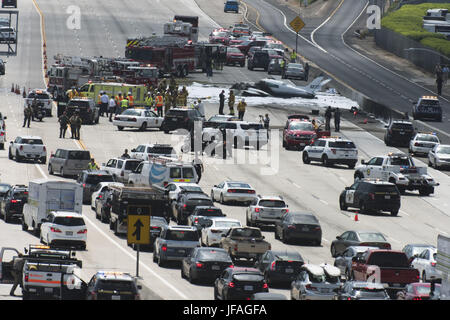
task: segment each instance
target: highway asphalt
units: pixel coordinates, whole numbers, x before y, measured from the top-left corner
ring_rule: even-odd
[[[263,233],[274,249],[299,251],[309,263],[333,263],[330,253],[330,242],[338,235],[347,230],[376,230],[384,233],[394,249],[401,249],[405,244],[413,242],[435,244],[439,233],[448,235],[450,231],[449,199],[450,179],[446,174],[429,168],[430,173],[441,184],[431,197],[419,197],[415,192],[402,196],[402,208],[397,218],[386,214],[359,215],[359,221],[354,221],[354,212],[339,210],[338,197],[341,191],[353,182],[353,170],[338,167],[326,168],[316,164],[306,165],[301,162],[301,152],[282,150],[280,133],[273,131],[269,152],[267,145],[260,150],[238,150],[234,161],[244,161],[240,164],[223,163],[218,159],[204,158],[205,170],[200,185],[208,195],[212,186],[226,179],[246,181],[256,188],[257,193],[267,195],[283,195],[292,211],[309,211],[317,215],[323,230],[322,246],[318,247],[305,244],[286,245],[275,239],[271,228],[264,228]],[[169,3],[156,1],[144,1],[152,10],[143,10],[131,5],[136,2],[103,1],[93,2],[81,1],[80,6],[87,6],[88,10],[83,11],[82,28],[76,31],[67,29],[65,9],[72,3],[68,1],[38,1],[46,21],[47,53],[49,57],[59,52],[89,55],[116,55],[114,43],[121,54],[127,37],[132,36],[138,31],[161,30],[159,25],[177,13],[177,8],[189,8],[182,13],[204,15],[192,0],[174,0]],[[158,131],[139,132],[134,130],[119,131],[103,117],[98,125],[83,126],[81,130],[81,144],[71,139],[59,139],[57,118],[47,118],[41,123],[33,122],[30,129],[22,128],[23,99],[5,90],[1,94],[4,103],[0,109],[8,115],[7,126],[8,141],[19,135],[30,134],[42,136],[49,153],[60,147],[89,149],[98,163],[106,162],[110,158],[122,154],[125,148],[131,149],[139,144],[152,142],[171,143],[180,151],[182,136],[173,133],[168,135]],[[83,206],[83,212],[88,228],[88,249],[77,254],[83,261],[83,277],[86,281],[99,269],[127,271],[134,274],[136,266],[135,253],[126,243],[126,239],[113,235],[108,226],[95,219],[94,213],[89,206]],[[180,269],[175,265],[160,269],[152,260],[152,253],[143,252],[140,258],[140,273],[142,283],[150,289],[146,299],[186,300],[213,299],[213,286],[193,285],[180,277]],[[20,51],[18,57],[9,58],[7,75],[2,79],[3,87],[13,82],[26,83],[22,75],[26,74],[31,86],[43,86],[40,56],[39,17],[31,0],[20,2],[19,7],[26,19],[21,19],[21,28],[31,30],[35,35],[28,44],[29,50]],[[1,182],[24,183],[37,178],[62,178],[49,176],[46,164],[18,163],[7,159],[7,149],[0,152]],[[364,159],[396,149],[386,147],[380,139],[349,122],[342,121],[342,135],[353,140],[359,148],[359,158]],[[20,224],[7,224],[0,220],[0,245],[21,248],[40,241],[29,232],[22,231]],[[294,111],[275,107],[251,107],[247,112],[244,119],[255,120],[259,114],[269,113],[274,126],[283,126],[286,116]],[[226,67],[222,75],[215,73],[218,82],[229,81],[237,68],[250,79],[256,79],[260,73],[238,68]],[[238,219],[245,225],[245,207],[217,204],[229,217]],[[206,36],[215,25],[207,19],[202,28],[202,35]],[[206,104],[207,117],[216,113],[218,106],[214,104]],[[284,294],[289,297],[288,289],[270,289]],[[134,16],[133,26],[126,22],[129,14]]]

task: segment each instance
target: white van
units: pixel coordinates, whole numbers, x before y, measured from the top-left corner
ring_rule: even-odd
[[[129,174],[128,183],[131,184],[141,186],[153,186],[161,188],[165,188],[170,182],[183,182],[198,183],[198,176],[192,163],[183,162],[175,160],[175,161],[168,159],[156,158],[150,161],[144,161],[140,163],[136,170]]]

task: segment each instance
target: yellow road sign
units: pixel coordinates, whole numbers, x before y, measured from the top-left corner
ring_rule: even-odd
[[[297,15],[290,23],[290,25],[295,32],[298,33],[305,25],[305,24],[302,19],[298,16]]]
[[[128,215],[128,219],[127,223],[128,225],[127,240],[128,244],[150,244],[150,215]]]

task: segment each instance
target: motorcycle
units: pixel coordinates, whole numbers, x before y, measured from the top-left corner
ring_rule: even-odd
[[[33,115],[34,119],[36,119],[42,122],[44,115],[43,104],[36,104],[38,105],[34,107],[33,111]]]

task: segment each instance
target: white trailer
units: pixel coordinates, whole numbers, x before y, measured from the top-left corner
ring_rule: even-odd
[[[41,179],[37,179],[29,182],[29,187],[28,202],[24,205],[22,223],[22,230],[26,231],[30,227],[32,227],[35,235],[39,236],[41,223],[42,219],[46,219],[50,211],[68,211],[82,214],[83,187],[75,182]]]

